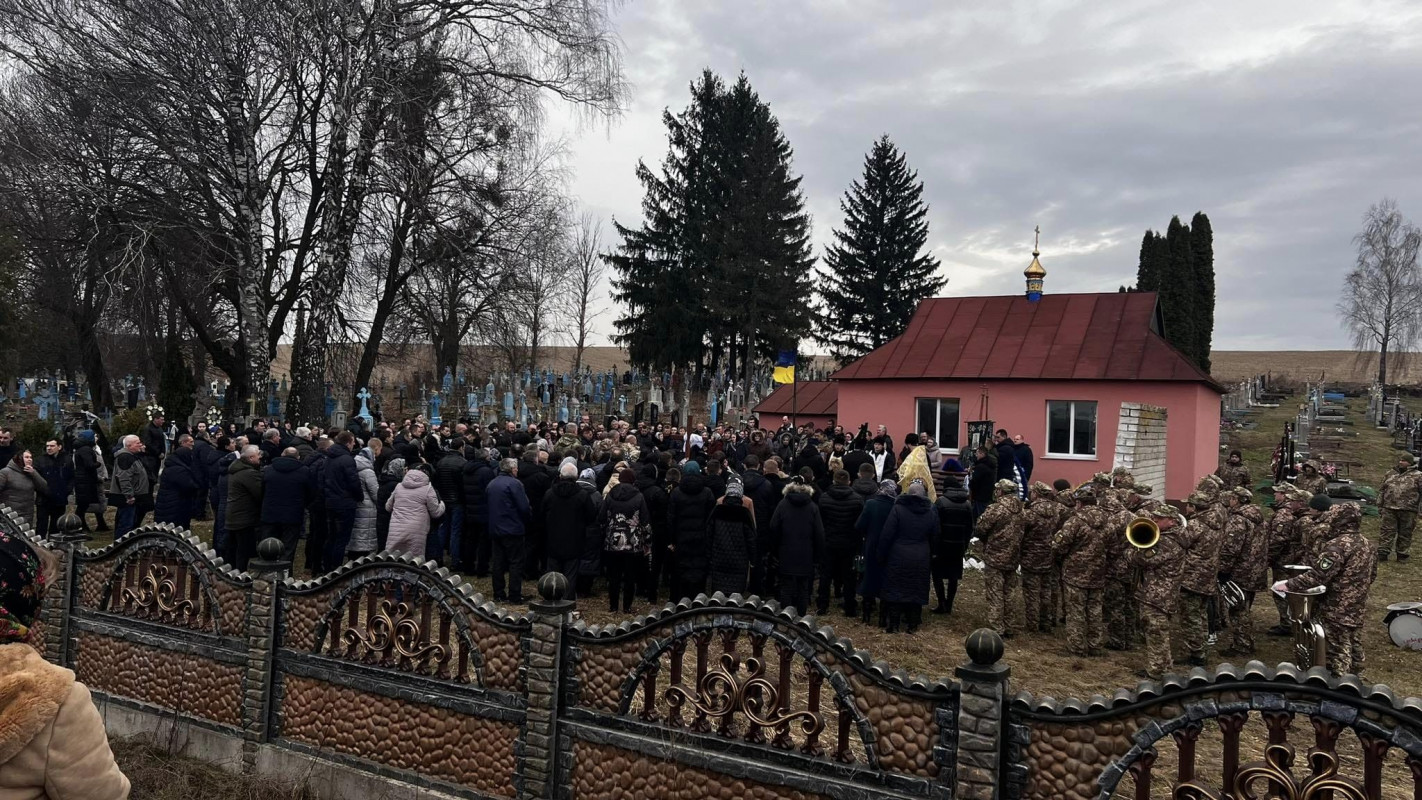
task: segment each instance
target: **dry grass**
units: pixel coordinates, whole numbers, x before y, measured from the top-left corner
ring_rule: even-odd
[[[132,784],[132,797],[136,800],[313,800],[318,796],[310,791],[292,788],[276,781],[258,776],[240,776],[199,760],[171,755],[149,744],[137,740],[113,739],[110,743],[119,765]]]
[[[1232,382],[1263,374],[1271,374],[1277,378],[1289,378],[1295,381],[1326,381],[1331,384],[1369,385],[1375,378],[1377,370],[1377,354],[1343,350],[1329,351],[1212,351],[1211,356],[1211,374],[1217,381]],[[1389,358],[1389,382],[1411,385],[1422,381],[1422,354],[1410,353],[1396,359]]]

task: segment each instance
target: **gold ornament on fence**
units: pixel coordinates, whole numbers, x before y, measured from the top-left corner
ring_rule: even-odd
[[[392,649],[398,656],[414,661],[420,661],[428,657],[438,660],[445,656],[445,647],[436,643],[421,643],[423,633],[420,623],[414,618],[409,604],[405,602],[396,603],[390,600],[382,600],[377,612],[368,619],[364,630],[353,628],[346,630],[343,637],[348,645],[362,644],[367,650],[367,659],[379,654],[382,661],[388,661]]]
[[[143,611],[149,616],[176,621],[188,621],[195,615],[196,607],[191,600],[180,597],[175,578],[167,565],[156,564],[151,565],[139,584],[138,589],[128,588],[124,589],[122,595],[125,604],[133,603],[135,611]]]
[[[668,687],[664,696],[667,703],[676,712],[686,703],[698,711],[713,719],[727,718],[738,712],[759,727],[772,728],[798,721],[804,734],[810,737],[823,731],[824,723],[819,714],[808,711],[785,713],[780,710],[779,689],[763,675],[765,667],[760,659],[751,656],[744,660],[745,674],[740,674],[741,662],[732,653],[723,653],[720,658],[720,666],[707,672],[698,683],[694,694],[679,686]]]
[[[1368,800],[1362,785],[1356,781],[1337,775],[1338,763],[1336,754],[1315,748],[1308,753],[1312,774],[1300,782],[1296,780],[1291,770],[1295,756],[1294,748],[1286,744],[1274,744],[1267,747],[1264,760],[1244,765],[1236,775],[1232,792],[1227,793],[1222,797],[1240,800]],[[1184,783],[1174,789],[1174,800],[1222,800],[1220,797],[1193,783]]]

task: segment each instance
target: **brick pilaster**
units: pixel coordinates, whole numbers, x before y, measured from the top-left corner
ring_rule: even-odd
[[[539,600],[530,604],[532,619],[525,674],[528,701],[517,787],[519,800],[553,800],[557,794],[559,766],[559,739],[557,725],[562,672],[562,635],[575,604],[566,600],[567,580],[559,573],[548,573],[538,582]]]
[[[249,593],[245,635],[247,647],[247,665],[243,678],[242,720],[244,741],[243,746],[242,767],[244,772],[254,772],[259,746],[269,740],[269,720],[272,692],[272,681],[276,643],[277,591],[291,567],[290,562],[281,560],[282,543],[273,537],[258,544],[258,558],[250,561],[248,571],[252,578],[252,585]]]
[[[966,645],[971,662],[956,668],[955,673],[961,683],[958,717],[958,736],[955,798],[963,800],[997,800],[1003,796],[1005,739],[1004,735],[1010,668],[1000,662],[1003,651],[1003,640],[990,629],[980,629],[969,635]]]

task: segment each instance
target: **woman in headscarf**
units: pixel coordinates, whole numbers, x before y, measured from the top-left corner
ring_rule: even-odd
[[[48,663],[28,642],[40,607],[48,575],[57,566],[52,556],[38,551],[20,538],[0,531],[0,796],[57,800],[123,800],[129,796],[129,782],[119,769],[109,748],[103,721],[86,687],[75,680],[73,671]]]
[[[864,541],[864,550],[860,562],[863,573],[858,592],[863,598],[861,620],[867,624],[873,619],[875,604],[882,590],[884,574],[882,566],[876,557],[880,534],[893,508],[898,492],[897,483],[887,479],[880,482],[878,492],[867,500],[855,526]],[[881,627],[886,624],[886,608],[880,607],[878,620]]]
[[[922,480],[914,480],[897,500],[879,535],[876,555],[884,570],[883,602],[888,608],[886,632],[897,633],[902,620],[908,634],[915,633],[920,624],[922,606],[927,604],[931,564],[931,543],[938,533],[938,520],[928,496],[930,491]]]

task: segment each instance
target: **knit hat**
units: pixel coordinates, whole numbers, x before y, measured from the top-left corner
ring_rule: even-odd
[[[1332,500],[1327,494],[1321,493],[1313,495],[1308,502],[1309,509],[1320,511],[1327,511],[1332,505]]]
[[[881,480],[877,494],[893,498],[898,495],[898,486],[893,480]]]
[[[1409,464],[1415,464],[1416,460],[1415,456],[1409,452],[1405,452],[1399,456],[1399,460],[1407,462]]]
[[[579,473],[578,480],[588,482],[590,483],[595,482],[596,478],[595,474],[592,469],[584,469]]]
[[[636,481],[636,473],[630,468],[624,468],[618,472],[619,483],[634,485]]]
[[[914,479],[909,485],[906,491],[907,495],[926,497],[927,493],[926,485],[922,479]]]
[[[738,480],[732,480],[727,483],[725,495],[729,499],[740,500],[744,495],[743,484]]]
[[[680,467],[684,475],[698,474],[702,471],[699,462],[693,460],[689,460]]]
[[[78,432],[77,439],[81,442],[87,444],[93,444],[95,440],[95,435],[94,431],[86,429]]]

